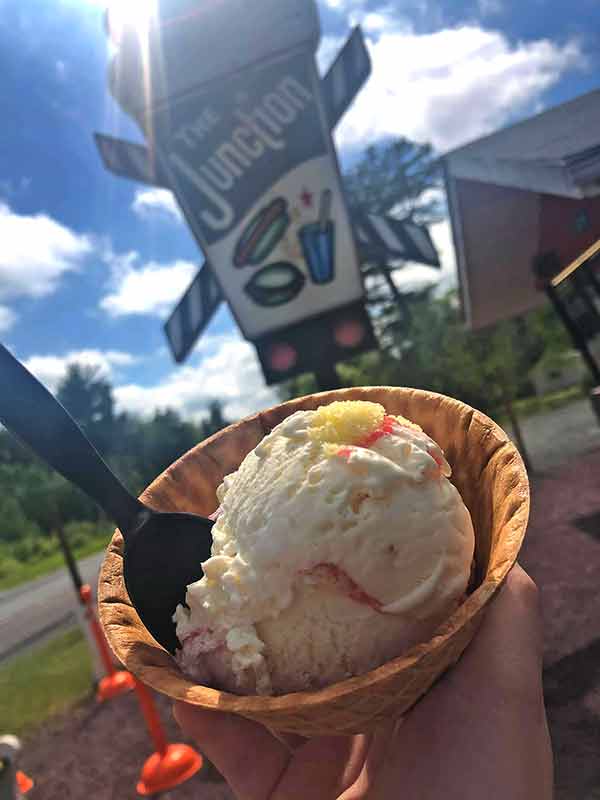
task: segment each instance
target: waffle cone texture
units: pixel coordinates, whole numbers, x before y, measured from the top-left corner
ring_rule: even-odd
[[[272,730],[309,736],[354,734],[367,731],[387,719],[400,716],[415,704],[444,672],[458,660],[476,632],[486,608],[516,561],[525,534],[529,511],[528,477],[518,452],[505,433],[485,415],[454,399],[426,391],[392,387],[363,387],[320,393],[289,401],[234,424],[196,446],[161,474],[140,496],[143,501],[157,510],[193,512],[207,516],[217,508],[216,491],[224,476],[236,470],[245,456],[284,418],[299,410],[313,409],[336,400],[364,400],[381,403],[389,414],[405,416],[420,425],[443,449],[453,471],[452,478],[472,516],[475,533],[475,572],[471,592],[464,603],[438,628],[432,638],[374,670],[316,691],[292,693],[275,697],[239,696],[192,683],[179,669],[174,659],[147,633],[130,601],[123,580],[122,561],[123,538],[117,529],[108,548],[99,579],[99,614],[110,645],[125,667],[151,687],[171,697],[209,710],[235,713],[264,724]],[[165,543],[165,560],[170,545]]]

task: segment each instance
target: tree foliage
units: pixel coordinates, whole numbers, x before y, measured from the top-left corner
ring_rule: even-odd
[[[441,175],[439,163],[430,144],[418,144],[403,137],[390,142],[368,147],[358,161],[344,176],[344,186],[349,206],[353,209],[362,209],[377,214],[391,214],[399,218],[408,218],[426,222],[438,221],[444,214],[438,193],[431,192],[441,186]]]
[[[218,401],[210,405],[205,416],[196,423],[184,420],[173,410],[158,411],[146,419],[116,411],[111,384],[96,371],[73,364],[68,371],[56,395],[131,491],[138,493],[158,474],[195,444],[228,424]],[[7,432],[0,429],[0,575],[6,571],[6,564],[35,560],[57,547],[51,534],[61,524],[77,541],[94,536],[106,523],[99,508],[80,491],[51,470]]]
[[[114,428],[114,405],[111,386],[108,381],[101,377],[97,368],[82,366],[78,364],[73,364],[68,367],[67,373],[60,386],[57,395],[58,399],[78,422],[86,434],[102,453],[107,452],[110,447]]]
[[[520,318],[506,321],[480,332],[469,331],[464,325],[455,290],[436,298],[430,291],[413,296],[409,325],[391,335],[391,345],[385,349],[364,354],[337,366],[343,386],[396,385],[427,389],[455,397],[494,416],[504,413],[506,402],[533,393],[529,375],[532,369],[549,350],[564,350],[570,345],[552,309],[548,306]],[[302,375],[282,387],[281,395],[285,398],[306,394],[317,390],[313,375]]]
[[[432,224],[443,219],[445,208],[442,198],[440,165],[429,144],[419,144],[403,137],[393,141],[369,147],[344,177],[346,196],[351,209],[359,209],[425,224]],[[404,264],[400,259],[381,256],[361,263],[361,268],[366,291],[366,300],[374,327],[383,348],[399,341],[399,334],[405,332],[410,322],[411,307],[415,292],[397,279]],[[432,275],[417,292],[426,290],[438,280]]]

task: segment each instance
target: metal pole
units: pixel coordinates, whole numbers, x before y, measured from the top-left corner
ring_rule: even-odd
[[[589,281],[593,287],[600,301],[600,280],[594,269],[594,263],[598,261],[598,256],[591,259],[583,265],[584,270],[587,277]]]
[[[393,279],[392,273],[387,267],[386,262],[377,262],[377,268],[383,277],[394,301],[401,311],[404,323],[408,323],[410,319],[410,311],[408,305],[404,296],[398,289]]]
[[[593,293],[596,285],[590,280],[591,274],[586,271],[587,265],[583,265],[578,272],[573,273],[572,278],[575,290],[588,309],[588,313],[596,320],[600,329],[600,315],[596,306],[589,293],[590,289]]]
[[[593,377],[596,384],[600,384],[600,368],[587,344],[585,337],[582,335],[577,325],[571,318],[565,306],[561,300],[555,287],[550,283],[545,287],[548,296],[560,318],[570,334],[574,344],[581,354]]]
[[[84,584],[78,565],[60,520],[56,519],[55,529],[64,558],[73,583],[78,605],[76,614],[78,622],[87,640],[92,659],[92,664],[96,686],[100,683],[105,674],[104,664],[93,631],[90,626],[87,616],[87,608],[82,591]]]
[[[528,473],[533,474],[534,469],[526,447],[519,420],[514,410],[513,404],[509,394],[505,390],[503,381],[501,387],[502,397],[505,409],[513,430],[518,449],[522,458],[526,469]]]
[[[59,522],[56,526],[56,532],[62,552],[74,586],[78,601],[81,602],[80,593],[83,582],[78,566],[61,524]]]

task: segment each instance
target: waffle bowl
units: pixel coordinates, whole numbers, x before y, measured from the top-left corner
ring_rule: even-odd
[[[471,514],[476,535],[475,564],[471,593],[460,607],[436,631],[431,639],[371,671],[316,691],[292,693],[275,697],[239,696],[196,684],[183,674],[173,658],[148,634],[127,596],[122,571],[123,538],[117,529],[106,553],[99,579],[99,614],[110,645],[125,667],[157,691],[211,711],[232,712],[262,723],[274,731],[310,736],[351,734],[368,731],[388,718],[400,716],[418,701],[436,681],[459,658],[475,634],[487,606],[515,562],[525,534],[529,511],[528,479],[521,458],[505,433],[485,415],[454,399],[426,391],[392,387],[362,387],[319,393],[289,401],[234,424],[196,446],[161,474],[141,495],[141,499],[156,510],[193,512],[208,516],[217,507],[216,490],[225,475],[235,471],[247,453],[283,419],[298,410],[313,409],[336,400],[366,400],[381,403],[389,414],[405,416],[420,425],[444,450],[453,471],[452,478]]]

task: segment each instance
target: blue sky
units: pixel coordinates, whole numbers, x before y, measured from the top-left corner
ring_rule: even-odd
[[[103,169],[91,138],[95,130],[140,141],[138,130],[119,110],[106,89],[105,78],[108,57],[100,0],[0,0],[0,101],[3,113],[0,131],[0,338],[48,384],[55,388],[70,361],[97,365],[112,382],[119,407],[141,413],[172,405],[186,415],[199,416],[213,396],[225,399],[227,413],[235,417],[270,403],[276,395],[264,385],[251,347],[241,340],[226,309],[220,311],[184,367],[173,364],[165,345],[161,324],[192,277],[202,257],[183,224],[171,195],[112,176]],[[409,0],[389,3],[355,0],[320,0],[323,36],[319,60],[323,67],[329,62],[352,24],[361,21],[370,45],[374,75],[335,134],[342,161],[348,163],[365,145],[399,134],[431,143],[441,152],[596,87],[600,57],[600,4],[595,0],[526,0]],[[453,256],[447,224],[441,223],[434,232],[448,274],[453,270]]]

